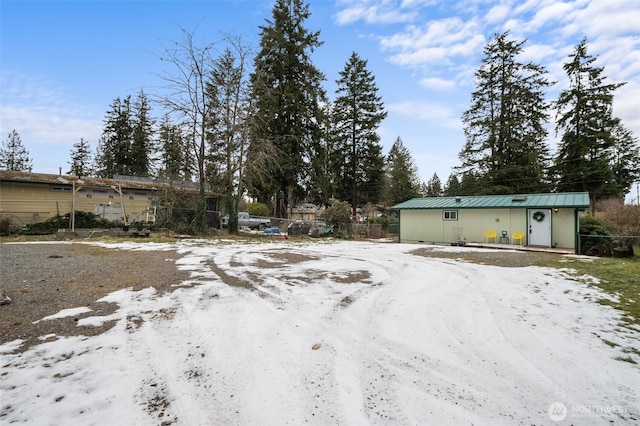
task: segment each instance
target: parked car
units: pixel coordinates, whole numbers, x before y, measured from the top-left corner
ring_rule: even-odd
[[[241,227],[249,227],[247,228],[262,230],[270,226],[270,219],[266,218],[253,218],[246,212],[238,212],[238,226]],[[222,219],[222,226],[224,227],[228,226],[229,215],[225,215]]]

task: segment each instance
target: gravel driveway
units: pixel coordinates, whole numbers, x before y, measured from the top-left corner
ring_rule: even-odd
[[[114,323],[108,323],[100,327],[89,326],[79,327],[76,322],[85,316],[106,315],[116,310],[118,305],[96,301],[114,291],[124,288],[140,289],[152,286],[160,292],[170,291],[172,286],[188,279],[188,272],[176,270],[175,261],[179,257],[175,251],[123,251],[99,247],[86,244],[57,242],[53,243],[0,243],[0,293],[6,293],[11,299],[11,304],[0,305],[0,344],[19,339],[27,341],[19,350],[23,351],[36,344],[41,343],[40,337],[55,334],[60,336],[79,335],[96,335],[112,327]],[[47,316],[57,314],[61,309],[87,307],[94,311],[66,318],[35,322]]]
[[[173,286],[189,279],[189,271],[178,271],[174,261],[180,257],[175,251],[138,251],[110,249],[83,243],[57,242],[37,243],[0,243],[0,292],[8,295],[12,300],[11,304],[0,305],[0,344],[19,339],[26,340],[20,351],[42,342],[41,337],[55,334],[60,336],[100,334],[113,326],[114,322],[108,322],[101,326],[77,326],[77,320],[88,316],[107,315],[118,309],[116,304],[96,301],[114,291],[125,288],[137,290],[152,286],[162,293],[173,290]],[[521,267],[544,262],[559,256],[551,253],[527,253],[499,250],[488,252],[448,253],[424,248],[414,251],[416,255],[441,258],[450,257],[476,263]],[[62,310],[88,306],[90,312],[60,319],[40,321],[44,317],[55,314]]]

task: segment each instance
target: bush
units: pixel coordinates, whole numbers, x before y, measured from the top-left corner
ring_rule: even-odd
[[[256,202],[254,203],[249,203],[247,206],[247,212],[248,212],[250,216],[258,216],[267,217],[270,215],[270,211],[267,205],[263,203],[260,203]]]
[[[70,226],[70,213],[63,216],[57,215],[45,221],[34,224],[28,225],[22,233],[28,235],[42,235],[55,234],[60,229],[68,229]],[[110,228],[114,226],[113,222],[103,219],[91,212],[79,211],[75,211],[75,228],[93,229]]]
[[[579,229],[580,239],[580,253],[585,255],[594,256],[612,256],[612,245],[613,239],[610,228],[611,224],[605,219],[598,218],[591,216],[585,216],[580,219]]]
[[[633,256],[633,245],[640,243],[640,206],[624,204],[624,200],[620,198],[613,198],[598,202],[596,207],[602,213],[611,232],[615,236],[612,245],[612,249],[613,255],[618,257]]]
[[[389,224],[389,220],[387,217],[381,216],[383,217],[373,218],[369,218],[368,221],[369,224],[381,224],[382,226],[382,231],[387,232]]]
[[[8,235],[11,224],[12,223],[10,218],[7,217],[5,218],[0,219],[0,235]]]
[[[331,207],[327,208],[324,215],[325,221],[328,225],[332,225],[337,228],[337,232],[342,235],[344,232],[349,233],[350,229],[352,208],[350,204],[344,201],[332,200],[331,203]]]
[[[597,207],[604,215],[610,225],[612,233],[624,237],[630,247],[630,241],[640,236],[640,205],[632,205],[624,204],[623,199],[609,199],[598,202]]]

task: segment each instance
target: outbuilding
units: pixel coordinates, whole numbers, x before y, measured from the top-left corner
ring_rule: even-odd
[[[399,228],[399,242],[450,243],[484,243],[509,244],[576,249],[578,245],[578,218],[589,206],[589,195],[587,192],[553,193],[530,194],[414,198],[391,207],[398,212]]]

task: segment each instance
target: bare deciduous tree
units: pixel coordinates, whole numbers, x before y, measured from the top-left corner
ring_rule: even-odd
[[[191,32],[181,28],[183,39],[164,46],[164,51],[160,59],[173,65],[175,70],[166,72],[160,76],[166,81],[165,92],[157,97],[157,101],[168,110],[177,116],[185,130],[197,163],[197,174],[200,194],[195,226],[202,231],[206,226],[206,200],[205,195],[207,140],[207,128],[212,117],[212,105],[207,94],[207,83],[210,79],[215,62],[213,55],[214,43],[209,43],[199,47],[194,39],[195,31]]]

